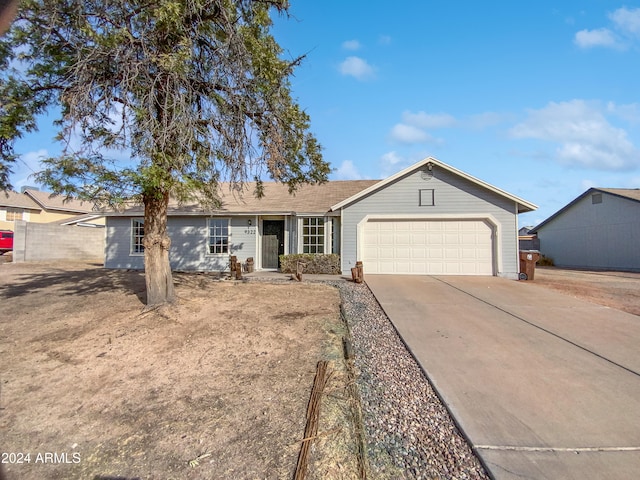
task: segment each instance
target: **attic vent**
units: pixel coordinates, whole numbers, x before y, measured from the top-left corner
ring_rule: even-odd
[[[421,171],[420,175],[422,179],[427,181],[434,177],[433,176],[433,172],[431,168],[425,168],[425,169]]]
[[[596,193],[592,195],[592,204],[601,204],[603,200],[602,198],[602,194],[600,193]]]

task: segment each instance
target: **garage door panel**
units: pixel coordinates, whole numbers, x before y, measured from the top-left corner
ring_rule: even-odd
[[[398,245],[411,245],[412,242],[412,238],[409,232],[398,232],[395,236],[395,244]]]
[[[478,254],[476,249],[468,248],[461,248],[460,252],[462,261],[463,260],[469,260],[474,261],[475,259],[480,257]]]
[[[427,242],[426,241],[426,235],[422,232],[412,232],[411,237],[411,244],[414,245],[422,245]]]
[[[393,244],[393,243],[395,239],[393,234],[384,233],[380,233],[379,236],[379,242],[375,242],[379,245],[388,245]]]
[[[406,221],[371,221],[366,224],[364,230],[363,260],[368,272],[386,274],[406,274],[493,275],[493,231],[489,224],[481,220],[408,220]]]
[[[431,234],[427,235],[426,242],[429,245],[444,245],[444,239],[442,235],[434,233],[429,233]]]
[[[441,248],[426,248],[427,254],[425,258],[428,258],[432,260],[437,260],[442,261],[444,258],[444,250]]]
[[[479,243],[480,238],[479,237],[476,233],[462,233],[460,237],[461,243],[464,245],[471,245]]]

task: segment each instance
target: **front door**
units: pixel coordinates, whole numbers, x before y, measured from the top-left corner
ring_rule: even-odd
[[[279,255],[284,254],[284,220],[264,220],[263,223],[262,246],[262,268],[274,269],[279,268]]]

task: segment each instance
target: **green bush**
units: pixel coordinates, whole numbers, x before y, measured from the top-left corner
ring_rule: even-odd
[[[537,263],[538,266],[554,266],[554,262],[552,258],[548,257],[544,256],[546,255],[541,255],[541,256]]]
[[[300,261],[305,264],[303,273],[310,274],[329,274],[336,275],[341,273],[340,266],[340,256],[337,254],[290,254],[286,255],[280,255],[281,273],[295,273],[298,261]]]

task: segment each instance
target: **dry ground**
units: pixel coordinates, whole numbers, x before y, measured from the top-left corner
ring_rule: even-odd
[[[572,270],[544,267],[537,267],[534,282],[539,285],[557,290],[563,293],[594,303],[625,311],[640,316],[640,273]]]
[[[307,406],[318,360],[327,359],[335,372],[326,390],[320,427],[321,436],[314,449],[311,478],[355,478],[356,465],[341,342],[344,327],[339,316],[339,294],[335,288],[314,284],[275,284],[219,281],[208,275],[176,275],[178,302],[172,307],[144,312],[144,278],[139,272],[102,270],[98,265],[14,264],[0,264],[0,448],[6,480],[39,479],[129,480],[134,479],[261,479],[292,478],[304,430]]]

